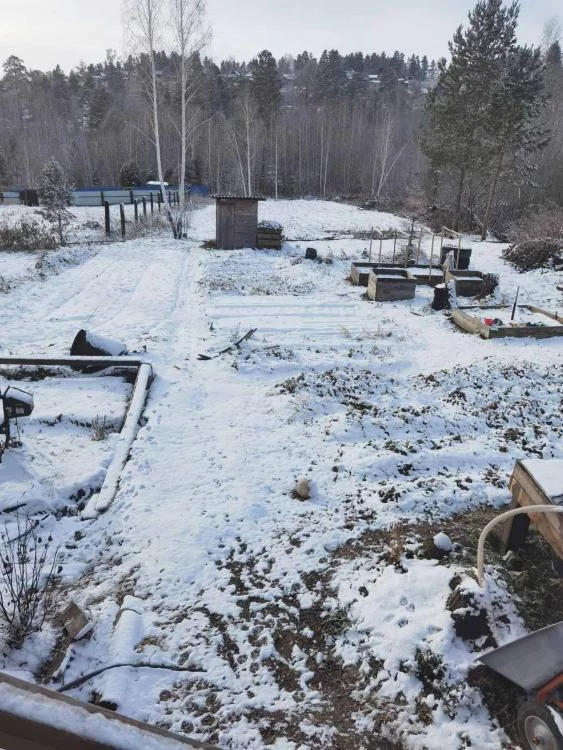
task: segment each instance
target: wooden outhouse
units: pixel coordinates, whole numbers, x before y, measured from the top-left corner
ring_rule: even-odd
[[[258,219],[258,202],[264,198],[253,196],[246,197],[221,195],[216,197],[216,248],[221,249],[231,249],[247,247],[256,247]]]

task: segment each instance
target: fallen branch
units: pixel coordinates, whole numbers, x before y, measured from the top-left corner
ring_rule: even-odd
[[[244,341],[249,339],[253,336],[257,329],[255,328],[250,330],[238,340],[224,349],[220,351],[214,355],[210,355],[198,354],[198,360],[206,361],[211,360],[217,358],[222,355],[231,351],[235,348],[240,348],[240,346]]]

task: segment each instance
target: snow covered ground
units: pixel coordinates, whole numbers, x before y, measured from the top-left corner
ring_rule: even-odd
[[[527,621],[505,565],[489,565],[487,590],[480,591],[471,573],[479,527],[509,500],[507,483],[515,458],[563,458],[562,390],[563,339],[482,339],[458,331],[445,314],[431,311],[432,289],[420,285],[412,302],[372,303],[347,280],[351,261],[369,253],[365,233],[408,228],[408,220],[322,200],[261,202],[259,219],[280,221],[289,239],[281,251],[208,251],[200,244],[214,235],[214,206],[196,211],[186,244],[161,235],[113,245],[55,251],[53,259],[74,252],[74,264],[47,263],[41,276],[29,272],[29,259],[9,260],[13,280],[0,311],[1,354],[65,354],[80,327],[127,342],[130,351],[146,351],[156,373],[141,428],[114,502],[105,515],[85,522],[77,511],[107,464],[112,437],[98,442],[75,431],[101,413],[116,420],[129,394],[128,385],[108,378],[80,376],[28,384],[35,395],[35,420],[23,424],[22,448],[10,450],[0,467],[0,481],[10,475],[10,494],[23,494],[32,461],[38,487],[52,478],[57,503],[41,505],[40,527],[62,543],[60,608],[72,597],[88,610],[94,626],[91,636],[70,646],[60,680],[66,682],[111,663],[152,663],[160,668],[128,667],[107,671],[72,691],[74,696],[116,705],[121,712],[230,748],[305,750],[309,748],[514,748],[467,673],[479,653],[523,633]],[[537,271],[519,276],[501,261],[502,245],[466,238],[473,248],[472,269],[502,274],[498,300],[511,302],[519,284],[521,303],[563,309],[554,274]],[[38,674],[56,635],[54,624],[29,639],[21,652],[5,652],[0,667],[28,680]],[[64,477],[39,459],[39,419],[65,414],[48,438],[52,467],[64,465]],[[484,622],[483,633],[463,639],[457,622],[472,606]],[[218,352],[252,328],[258,330],[240,349],[210,361],[199,361],[197,354]],[[438,559],[427,543],[442,530],[453,540],[452,552]],[[310,478],[312,497],[302,502],[293,494],[297,479]],[[321,262],[304,261],[306,246],[318,249]],[[14,480],[7,461],[20,465],[22,476]],[[383,255],[391,260],[393,240],[384,240]]]

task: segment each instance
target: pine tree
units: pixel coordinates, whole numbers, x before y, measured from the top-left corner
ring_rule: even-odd
[[[263,50],[251,64],[252,78],[252,91],[257,104],[260,116],[264,122],[270,122],[272,118],[278,112],[281,99],[281,84],[276,61],[271,52],[267,50]]]
[[[490,217],[501,169],[514,161],[517,153],[527,152],[541,145],[542,137],[531,126],[541,107],[542,74],[538,51],[517,47],[515,35],[519,10],[517,1],[505,8],[502,0],[480,0],[469,15],[469,25],[465,31],[460,25],[449,45],[451,62],[440,61],[438,85],[427,99],[428,122],[423,147],[434,168],[458,169],[458,179],[455,204],[455,228],[459,225],[462,196],[467,176],[489,168],[492,161],[494,167],[491,179],[482,230],[485,236]]]
[[[72,196],[73,187],[67,179],[63,168],[56,159],[50,158],[44,167],[38,185],[38,193],[41,207],[38,212],[50,222],[56,224],[60,223],[62,227],[67,226],[72,216],[68,209]]]
[[[120,169],[119,178],[119,183],[122,188],[132,188],[144,184],[141,175],[141,170],[136,162],[131,160],[124,163]]]

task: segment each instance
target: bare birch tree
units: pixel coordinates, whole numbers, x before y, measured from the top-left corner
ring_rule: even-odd
[[[162,40],[163,4],[164,0],[124,0],[124,16],[132,45],[140,52],[146,56],[149,64],[149,73],[148,80],[142,81],[151,106],[151,121],[152,135],[151,140],[155,148],[157,171],[166,214],[175,238],[177,237],[177,228],[170,201],[170,195],[166,188],[163,174],[160,129],[160,123],[159,102],[155,56],[155,49]]]
[[[179,201],[176,219],[176,237],[183,238],[188,221],[185,193],[186,166],[188,138],[191,134],[195,125],[195,117],[189,117],[188,108],[198,92],[199,81],[194,73],[193,66],[194,55],[202,49],[210,37],[210,30],[203,27],[205,12],[205,0],[169,0],[170,6],[171,26],[173,38],[173,45],[178,55],[178,75],[180,87],[180,119],[179,126],[180,146]]]

